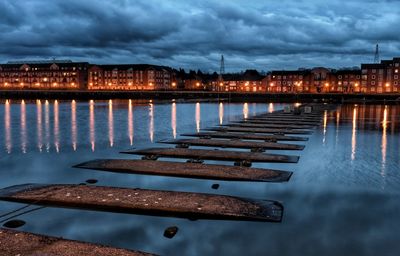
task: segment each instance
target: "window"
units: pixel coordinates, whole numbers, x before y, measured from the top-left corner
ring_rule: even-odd
[[[372,75],[371,78],[374,79],[377,77],[374,75]]]

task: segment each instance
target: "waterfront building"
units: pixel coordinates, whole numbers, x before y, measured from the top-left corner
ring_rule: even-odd
[[[326,68],[320,67],[310,69],[304,69],[285,71],[287,70],[279,71],[274,71],[270,72],[267,76],[267,92],[288,93],[315,93],[332,92],[332,85],[335,81],[335,77],[332,70]]]
[[[53,60],[51,61],[32,61],[10,62],[6,64],[0,64],[0,88],[7,89],[30,89],[39,90],[58,89],[79,90],[86,89],[88,62],[73,62],[68,60],[64,61],[60,60]]]
[[[287,93],[306,92],[310,92],[310,86],[309,82],[310,70],[293,70],[289,71],[283,70],[281,71],[273,71],[268,74],[266,78],[265,82],[267,86],[267,91],[273,93]]]
[[[168,67],[151,65],[141,64],[127,64],[123,65],[93,65],[89,68],[88,77],[88,89],[91,90],[167,90],[176,89],[176,85],[175,74],[172,69]]]
[[[367,88],[367,92],[374,93],[396,93],[400,92],[400,58],[394,58],[391,60],[384,60],[380,63],[374,64],[361,64],[362,80],[362,86]]]
[[[339,70],[334,73],[336,79],[331,86],[331,92],[342,93],[368,92],[367,91],[367,87],[361,83],[361,70],[357,69],[346,69],[342,70]]]
[[[213,91],[234,92],[266,92],[266,85],[264,79],[265,77],[261,75],[255,70],[247,70],[242,74],[224,74],[218,79],[211,81],[211,87]]]

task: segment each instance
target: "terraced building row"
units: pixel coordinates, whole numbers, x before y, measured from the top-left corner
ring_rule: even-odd
[[[143,64],[103,65],[91,64],[87,62],[78,62],[54,60],[50,61],[37,61],[11,62],[0,65],[0,89],[39,90],[98,90],[121,91],[170,90],[198,90],[232,92],[277,93],[340,93],[344,94],[361,93],[375,94],[386,93],[400,93],[400,58],[394,58],[390,60],[384,60],[380,63],[370,64],[361,64],[361,68],[345,69],[338,70],[321,67],[310,69],[286,70],[274,70],[262,75],[255,70],[248,70],[244,73],[232,74],[207,74],[191,71],[189,74],[169,67]]]

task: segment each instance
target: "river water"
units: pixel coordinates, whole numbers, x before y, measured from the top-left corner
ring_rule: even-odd
[[[324,112],[322,125],[316,129],[307,142],[296,142],[307,146],[302,152],[278,151],[284,154],[301,155],[300,161],[296,164],[254,164],[253,166],[294,171],[292,178],[288,183],[264,183],[230,182],[109,173],[71,168],[74,164],[98,158],[140,158],[136,156],[118,154],[122,150],[155,146],[158,140],[179,138],[179,134],[191,132],[262,113],[282,109],[285,105],[273,103],[251,103],[165,102],[116,100],[104,101],[39,101],[1,100],[0,105],[0,117],[2,121],[0,128],[0,188],[25,183],[81,183],[88,179],[98,179],[98,185],[213,193],[283,201],[285,208],[283,223],[270,223],[202,220],[192,221],[184,219],[144,216],[54,208],[46,208],[17,217],[27,222],[20,230],[119,247],[140,250],[165,255],[398,255],[400,248],[399,226],[400,156],[399,116],[400,107],[395,105],[341,105],[334,111]],[[14,203],[0,202],[0,215],[22,206]],[[173,239],[163,237],[164,229],[170,226],[179,226],[179,231]],[[218,190],[210,188],[213,183],[221,184]]]

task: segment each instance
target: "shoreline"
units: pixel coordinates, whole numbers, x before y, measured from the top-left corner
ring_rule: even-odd
[[[168,100],[177,99],[191,100],[202,99],[217,100],[235,102],[241,102],[245,99],[252,102],[324,102],[347,103],[375,103],[400,104],[400,94],[321,94],[303,93],[299,94],[287,93],[254,93],[232,92],[191,91],[82,91],[50,90],[45,91],[35,90],[0,90],[0,99],[60,99],[91,100],[126,99],[153,99]]]

